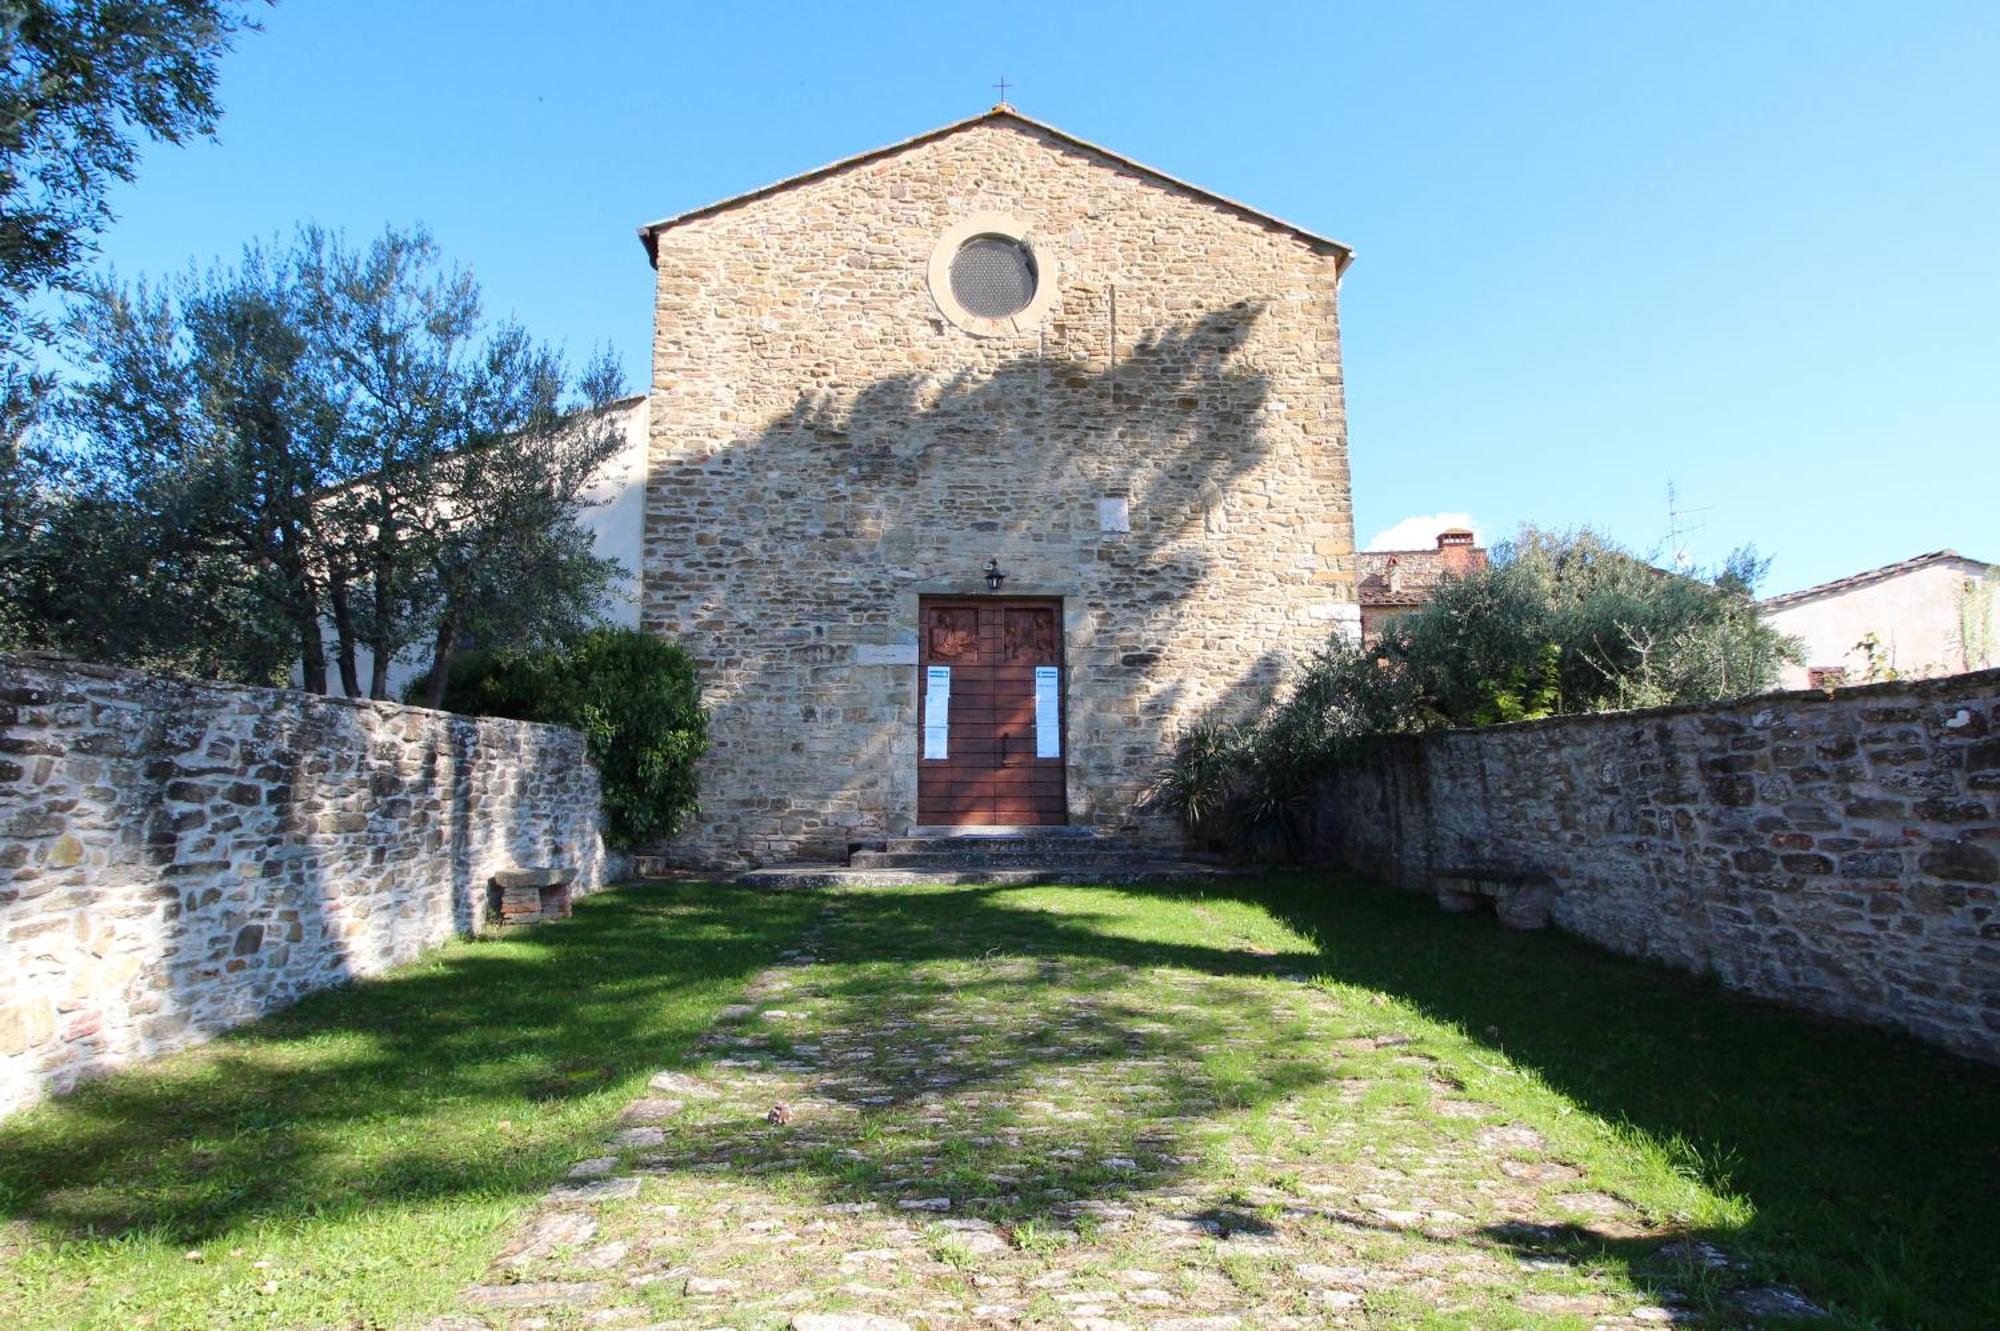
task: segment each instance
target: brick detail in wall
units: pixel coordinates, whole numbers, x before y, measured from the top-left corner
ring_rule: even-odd
[[[2000,1063],[2000,670],[1934,680],[1759,697],[1731,704],[1575,718],[1373,741],[1351,767],[1321,789],[1316,811],[1317,851],[1389,883],[1429,892],[1438,878],[1478,867],[1545,874],[1554,885],[1553,922],[1620,952],[1716,975],[1725,985],[1827,1014],[1900,1029],[1961,1053]]]
[[[574,864],[578,893],[600,886],[599,783],[573,730],[272,690],[183,681],[73,663],[0,656],[0,1114],[103,1070],[192,1044],[318,989],[404,962],[483,919],[490,876],[518,865]]]

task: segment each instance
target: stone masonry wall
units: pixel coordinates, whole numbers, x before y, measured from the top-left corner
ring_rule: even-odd
[[[1725,705],[1582,717],[1377,741],[1319,795],[1317,850],[1383,881],[1427,892],[1438,877],[1492,868],[1547,875],[1554,885],[1553,922],[1621,952],[1716,976],[1726,985],[1836,1016],[1894,1027],[1974,1057],[2000,1062],[2000,670],[1929,681],[1768,695]]]
[[[579,893],[601,885],[598,775],[585,759],[581,735],[566,729],[274,690],[162,679],[133,672],[36,658],[0,657],[0,1114],[70,1085],[84,1075],[197,1042],[318,989],[398,964],[483,919],[488,878],[503,867],[574,865]]]
[[[905,832],[916,815],[918,596],[985,592],[980,570],[997,558],[1008,594],[1064,599],[1068,793],[1072,821],[1168,843],[1176,829],[1133,808],[1181,726],[1211,713],[1242,709],[1338,628],[1359,631],[1336,303],[1339,252],[1012,121],[991,119],[660,232],[642,625],[690,646],[713,709],[699,820],[675,852],[688,859],[736,863],[840,852],[849,840]],[[927,263],[948,228],[993,211],[1027,225],[1054,303],[1039,327],[976,337],[944,317],[927,284]],[[1104,530],[1099,501],[1125,500],[1130,532]]]

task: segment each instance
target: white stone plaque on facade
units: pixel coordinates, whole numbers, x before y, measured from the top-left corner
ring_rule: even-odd
[[[1039,666],[1035,671],[1036,758],[1056,758],[1061,756],[1060,715],[1060,669],[1054,666]]]
[[[948,734],[950,695],[950,668],[943,666],[926,667],[923,742],[923,759],[940,760],[948,758]]]
[[[856,644],[854,651],[854,662],[858,665],[874,666],[913,665],[917,663],[918,654],[916,642],[888,644]]]
[[[1101,533],[1130,533],[1129,499],[1122,497],[1107,497],[1098,499],[1098,511]]]

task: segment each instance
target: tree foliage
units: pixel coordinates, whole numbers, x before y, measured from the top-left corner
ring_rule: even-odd
[[[238,32],[255,26],[242,3],[231,0],[0,0],[0,361],[15,363],[24,346],[48,331],[29,311],[38,294],[77,288],[96,235],[111,217],[107,196],[111,183],[133,179],[141,137],[171,143],[212,134],[218,111],[216,65]]]
[[[415,656],[429,662],[437,691],[452,657],[473,639],[495,646],[551,642],[590,623],[616,572],[578,521],[592,476],[623,442],[609,407],[620,389],[615,365],[602,357],[577,375],[512,323],[486,329],[472,278],[446,265],[424,232],[390,230],[363,248],[308,227],[289,248],[248,248],[239,263],[154,286],[104,283],[78,304],[71,325],[83,370],[60,398],[53,422],[75,464],[60,486],[22,470],[7,496],[33,518],[23,526],[21,636],[85,656],[269,683],[297,661],[306,688],[326,692],[332,671],[350,696],[386,697],[391,662]]]
[[[442,702],[452,711],[571,725],[583,731],[602,778],[608,840],[619,846],[642,845],[675,837],[697,804],[696,764],[707,746],[707,720],[692,662],[682,647],[635,629],[595,629],[564,647],[531,652],[470,652],[452,665]]]
[[[1783,663],[1798,659],[1797,645],[1762,621],[1750,596],[1767,563],[1746,546],[1711,575],[1682,575],[1660,570],[1587,529],[1560,534],[1528,527],[1495,550],[1491,566],[1444,582],[1430,603],[1384,627],[1376,642],[1364,646],[1337,637],[1315,655],[1284,695],[1246,724],[1200,726],[1185,734],[1153,793],[1153,806],[1177,815],[1204,840],[1225,837],[1257,853],[1281,856],[1291,848],[1311,785],[1336,766],[1347,743],[1364,736],[1505,723],[1565,714],[1726,699],[1766,690],[1778,682]]]

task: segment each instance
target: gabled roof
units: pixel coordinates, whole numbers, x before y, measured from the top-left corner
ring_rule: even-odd
[[[1792,592],[1769,597],[1759,603],[1763,609],[1780,608],[1833,593],[1896,577],[1938,563],[1952,562],[1979,563],[1951,549],[1942,549]]]
[[[657,264],[657,236],[667,229],[774,195],[792,187],[812,182],[983,124],[1008,124],[1037,133],[1109,160],[1160,183],[1191,194],[1263,226],[1281,230],[1336,254],[1339,272],[1344,273],[1355,253],[1348,245],[1190,183],[1024,115],[1003,102],[984,113],[775,182],[771,184],[641,226],[637,231],[651,261]]]

